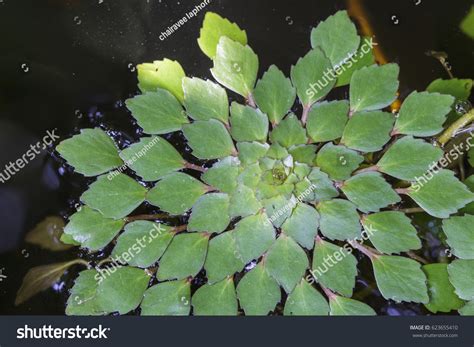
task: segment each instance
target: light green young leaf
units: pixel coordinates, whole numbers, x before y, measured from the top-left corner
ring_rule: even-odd
[[[333,66],[339,66],[350,58],[358,49],[360,41],[355,25],[350,19],[346,10],[342,11],[339,11],[325,20],[319,23],[317,27],[312,29],[311,36],[311,45],[313,48],[320,47],[332,63]]]
[[[311,50],[303,57],[299,59],[295,65],[291,67],[291,80],[296,89],[298,97],[303,105],[307,107],[311,106],[313,103],[327,95],[334,85],[336,80],[330,76],[326,76],[332,72],[332,65],[329,59],[324,54],[320,48],[316,48]]]
[[[119,174],[111,179],[105,175],[98,177],[96,181],[90,185],[88,190],[83,193],[80,199],[83,203],[100,212],[107,218],[119,219],[128,215],[140,205],[145,199],[147,189],[130,177],[124,174]]]
[[[71,288],[65,311],[66,315],[71,316],[85,316],[100,315],[105,314],[99,308],[97,302],[97,295],[98,280],[97,278],[99,274],[96,270],[92,269],[86,270],[80,272],[78,277],[75,279],[74,286]]]
[[[349,201],[340,199],[334,199],[332,200],[322,201],[317,206],[320,216],[320,229],[323,235],[333,240],[349,240],[354,239],[360,236],[361,230],[358,213],[355,205]]]
[[[273,130],[270,135],[271,143],[277,143],[284,147],[288,148],[292,146],[302,144],[306,144],[307,141],[306,132],[298,119],[295,115],[291,113],[284,118]]]
[[[304,163],[310,165],[312,165],[316,156],[316,146],[314,145],[297,145],[288,150],[290,155],[291,154],[295,163]]]
[[[183,125],[183,132],[187,140],[189,145],[193,150],[192,154],[199,159],[216,159],[225,157],[235,153],[235,149],[230,134],[222,123],[213,119],[206,121],[196,121],[190,124]]]
[[[229,157],[222,159],[217,162],[200,177],[206,183],[222,192],[227,193],[232,193],[236,189],[237,185],[237,178],[239,174],[239,165],[238,160],[234,157]]]
[[[454,101],[454,97],[437,93],[419,92],[414,91],[406,98],[401,107],[399,113],[395,126],[394,133],[418,136],[432,136],[443,130],[443,125]]]
[[[348,297],[352,296],[354,285],[355,287],[355,278],[357,274],[357,260],[348,250],[352,250],[349,246],[341,247],[319,239],[316,242],[313,255],[312,270],[312,274],[318,283],[320,283],[326,287],[340,294]]]
[[[147,221],[136,221],[126,225],[124,232],[118,237],[117,242],[112,252],[112,258],[117,261],[122,263],[126,263],[133,266],[144,268],[151,266],[161,257],[170,243],[174,235],[170,227],[160,224]]]
[[[233,193],[230,198],[229,212],[231,218],[238,217],[245,217],[257,213],[262,207],[259,201],[255,196],[254,190],[240,183],[237,188]]]
[[[291,214],[292,210],[296,203],[295,199],[291,197],[288,198],[282,194],[278,194],[271,198],[262,201],[266,213],[271,221],[275,227],[279,228]]]
[[[191,176],[183,173],[178,172],[167,175],[154,186],[148,193],[146,199],[153,205],[157,206],[164,211],[174,215],[181,215],[191,208],[201,195],[205,194],[207,190],[207,186]]]
[[[443,230],[447,237],[446,243],[451,247],[453,254],[462,259],[474,259],[474,215],[465,215],[463,216],[456,216],[443,220]]]
[[[343,64],[338,68],[336,67],[334,70],[338,76],[337,78],[336,87],[348,85],[354,72],[364,67],[372,65],[375,63],[375,57],[372,48],[377,43],[373,42],[373,37],[364,37],[361,41],[360,45],[357,51],[347,62]]]
[[[185,162],[177,150],[168,142],[164,139],[158,136],[141,138],[139,142],[133,144],[120,153],[120,157],[124,160],[127,165],[146,181],[155,181],[173,172],[184,168]],[[117,173],[112,173],[108,175],[112,177]]]
[[[377,313],[369,306],[359,301],[339,296],[335,296],[330,299],[329,303],[330,307],[330,316],[373,316]]]
[[[219,41],[222,36],[225,36],[237,42],[239,42],[243,45],[247,45],[247,36],[245,30],[241,30],[237,24],[231,22],[227,19],[222,17],[218,14],[213,12],[207,12],[205,15],[202,27],[200,31],[200,36],[197,41],[200,48],[209,58],[214,59]]]
[[[213,77],[220,83],[227,88],[247,98],[251,95],[256,81],[258,69],[259,61],[257,56],[249,46],[245,46],[226,37],[222,36],[219,40],[216,55],[214,59],[214,66],[211,70]]]
[[[312,249],[319,224],[319,213],[312,207],[303,203],[298,203],[296,207],[293,210],[291,215],[283,224],[281,228],[283,233],[290,236],[302,246],[308,249]]]
[[[453,171],[443,169],[435,172],[431,172],[431,179],[428,180],[425,178],[426,183],[413,183],[409,189],[407,194],[421,207],[429,214],[435,217],[442,218],[448,218],[450,214],[456,213],[458,210],[474,200],[474,194],[469,191],[469,189],[456,178]]]
[[[237,315],[238,305],[233,279],[231,277],[211,285],[205,284],[196,291],[192,297],[193,313],[197,316],[233,316]]]
[[[130,99],[126,100],[127,107],[131,112],[133,116],[137,121],[138,125],[143,128],[145,134],[164,134],[176,131],[181,130],[183,124],[190,122],[177,99],[169,92],[163,89],[158,89],[154,92],[148,92],[144,94],[136,96]]]
[[[117,312],[123,315],[137,308],[143,298],[143,295],[149,283],[150,277],[144,270],[132,267],[120,267],[103,278],[98,284],[96,298],[97,305],[100,311],[107,313]]]
[[[110,243],[123,227],[125,223],[123,220],[117,220],[106,218],[99,212],[95,211],[85,205],[81,210],[72,215],[69,219],[69,221],[64,230],[64,233],[72,236],[75,241],[80,243],[82,247],[86,248],[92,251],[96,251],[101,249]]]
[[[336,101],[317,103],[312,106],[309,112],[308,119],[306,127],[310,138],[315,142],[324,142],[334,140],[340,138],[342,135],[345,127],[348,120],[349,104],[345,99],[340,101]]]
[[[157,284],[151,287],[144,293],[144,297],[140,307],[141,307],[141,316],[184,316],[189,315],[191,305],[190,304],[190,282],[187,280],[165,282]]]
[[[296,95],[296,89],[292,86],[291,82],[275,65],[271,65],[269,69],[265,72],[263,76],[257,83],[254,93],[255,100],[258,106],[264,113],[268,115],[270,122],[274,125],[278,124],[288,112],[291,108],[295,101]]]
[[[345,145],[349,148],[364,152],[375,152],[381,150],[383,147],[391,138],[390,133],[393,127],[394,119],[393,115],[390,113],[378,111],[372,111],[353,114],[346,126],[340,143]]]
[[[230,220],[229,208],[230,200],[228,195],[224,193],[210,193],[200,197],[193,206],[191,215],[189,219],[188,226],[188,231],[194,231],[207,232],[211,233],[215,232],[219,233],[225,230],[229,224]]]
[[[279,237],[269,250],[265,258],[265,265],[268,272],[284,289],[288,293],[292,292],[294,288],[300,281],[309,265],[307,256],[303,249],[291,238],[281,233]]]
[[[237,141],[254,141],[265,142],[267,138],[269,124],[268,123],[268,117],[259,110],[249,106],[243,105],[233,102],[230,109],[231,115],[230,121],[231,125],[231,136]]]
[[[386,300],[391,299],[397,302],[405,301],[425,304],[429,302],[429,298],[427,292],[426,277],[420,267],[419,263],[411,259],[399,256],[376,256],[371,259],[374,269],[374,273],[377,285],[382,295]]]
[[[117,147],[113,140],[100,128],[94,128],[92,129],[81,129],[81,133],[61,142],[56,148],[60,155],[67,161],[69,165],[73,166],[76,172],[80,173],[87,177],[95,176],[104,173],[123,164],[119,156]]]
[[[243,276],[237,287],[237,293],[240,304],[247,316],[261,316],[266,315],[275,308],[276,304],[281,300],[281,291],[278,284],[266,271],[263,264],[259,263],[257,266]]]
[[[455,289],[456,294],[462,299],[467,300],[474,300],[474,260],[455,259],[450,265],[449,263],[447,270],[449,274],[449,279]]]
[[[266,143],[252,142],[237,142],[237,149],[239,153],[239,159],[244,166],[250,164],[257,163],[260,158],[264,157],[268,150],[270,146]]]
[[[341,189],[349,200],[355,204],[360,211],[364,212],[376,212],[385,207],[400,202],[401,198],[384,179],[380,173],[374,172],[367,172],[358,174],[345,181]]]
[[[184,101],[184,105],[189,116],[196,120],[201,120],[205,121],[211,119],[216,119],[221,121],[224,123],[228,123],[228,116],[229,112],[228,99],[225,89],[209,80],[203,80],[195,77],[191,78],[183,78]]]
[[[461,79],[453,78],[447,80],[437,79],[430,83],[426,90],[431,93],[435,93],[446,94],[454,96],[458,100],[467,100],[470,96],[473,85],[473,79]]]
[[[244,218],[235,225],[235,236],[239,258],[245,263],[247,263],[254,259],[258,258],[265,252],[266,252],[273,243],[275,239],[275,231],[271,223],[268,221],[265,213],[261,213]]]
[[[442,158],[443,152],[441,149],[430,144],[421,139],[415,139],[410,136],[405,136],[395,142],[384,154],[377,164],[378,169],[382,172],[402,180],[413,180],[417,177],[421,176],[427,172],[431,164],[436,163]]]
[[[398,78],[399,68],[397,64],[391,63],[380,66],[375,65],[364,67],[354,72],[351,79],[350,88],[350,104],[352,113],[364,111],[378,110],[390,105],[396,98],[396,93],[399,85]]]
[[[314,197],[314,201],[319,202],[325,200],[329,200],[333,198],[338,196],[339,194],[333,183],[331,179],[329,179],[328,175],[319,169],[321,168],[313,167],[309,175],[308,174],[308,179],[313,186]]]
[[[354,170],[356,170],[363,161],[365,159],[355,151],[341,145],[334,145],[331,143],[326,143],[319,151],[316,158],[316,164],[322,171],[326,173],[334,180],[344,180],[349,178]]]
[[[417,231],[413,226],[409,218],[404,213],[396,211],[385,211],[377,213],[371,214],[362,219],[362,223],[372,243],[378,251],[388,254],[404,252],[421,248],[421,242],[417,235]]]
[[[460,30],[463,32],[472,39],[474,40],[474,6],[471,6],[470,10],[469,11],[465,17],[464,17],[459,25]]]
[[[210,242],[207,257],[204,266],[208,280],[210,284],[220,281],[226,277],[232,275],[236,272],[241,271],[245,265],[240,258],[234,236],[234,231],[229,231],[215,237]]]
[[[474,299],[473,301],[467,302],[458,312],[463,316],[474,316]]]
[[[424,306],[433,313],[442,312],[446,313],[461,308],[465,303],[454,293],[454,288],[450,282],[448,277],[447,264],[439,263],[437,264],[429,264],[422,267],[427,277],[428,289],[430,301]]]
[[[143,93],[148,92],[154,92],[159,88],[167,90],[170,92],[182,103],[184,99],[182,85],[182,80],[185,76],[185,72],[181,66],[177,61],[170,60],[165,58],[165,59],[151,63],[146,63],[137,65],[138,80],[139,82],[138,86]]]
[[[284,315],[289,316],[327,316],[329,313],[329,306],[327,302],[321,294],[305,280],[302,280],[295,288],[291,294],[287,297],[284,309]]]
[[[200,271],[205,261],[208,245],[209,235],[202,233],[184,233],[175,236],[162,258],[161,258],[157,274],[157,279],[160,281],[175,279],[179,280],[190,276],[193,277]]]

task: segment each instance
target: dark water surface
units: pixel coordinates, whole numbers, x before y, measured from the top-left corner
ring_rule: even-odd
[[[180,61],[187,75],[210,78],[211,61],[201,53],[196,41],[205,11],[214,11],[236,22],[247,31],[250,44],[260,58],[260,74],[274,63],[288,75],[291,65],[310,48],[310,28],[337,10],[346,8],[346,1],[244,1],[214,0],[202,11],[164,41],[158,36],[201,1],[131,0],[30,0],[0,0],[0,24],[1,42],[0,65],[0,172],[5,164],[20,157],[49,130],[56,129],[62,140],[84,127],[102,126],[115,133],[121,147],[136,140],[139,134],[122,102],[137,92],[135,64],[166,57]],[[0,187],[0,269],[3,276],[0,282],[0,314],[63,314],[67,291],[80,268],[72,268],[62,283],[36,296],[18,307],[13,306],[15,295],[27,270],[34,266],[77,258],[77,251],[51,252],[23,243],[24,235],[48,215],[68,216],[74,212],[74,205],[91,180],[71,172],[49,149]],[[367,0],[362,2],[380,45],[389,60],[400,64],[401,94],[403,98],[414,89],[423,90],[434,79],[448,76],[436,59],[424,55],[429,49],[448,52],[453,74],[461,78],[474,77],[474,42],[459,31],[458,26],[473,1],[398,0],[394,1]],[[364,298],[378,313],[395,315],[426,314],[426,310],[416,305],[398,305],[381,299],[377,291],[368,290],[371,298]],[[365,286],[373,281],[369,263],[363,260],[359,267],[366,277],[358,279],[357,291],[361,298]],[[437,229],[431,220],[426,220],[419,225]]]

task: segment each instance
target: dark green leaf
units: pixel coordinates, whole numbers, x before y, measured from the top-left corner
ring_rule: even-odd
[[[182,280],[180,281],[171,281],[157,284],[151,287],[144,293],[144,297],[141,306],[141,316],[179,316],[188,315],[190,311],[190,283],[186,280]]]
[[[324,142],[334,140],[340,138],[342,135],[345,127],[348,120],[349,104],[346,100],[341,101],[337,101],[317,103],[312,106],[310,110],[306,127],[310,138],[315,142]]]
[[[215,316],[232,316],[237,315],[238,306],[233,279],[229,278],[222,281],[211,285],[205,284],[198,289],[194,294],[192,298],[193,311],[194,315],[201,316],[206,316],[210,315]]]

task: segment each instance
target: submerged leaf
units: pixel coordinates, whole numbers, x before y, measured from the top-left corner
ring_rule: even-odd
[[[65,225],[64,221],[61,217],[55,216],[49,216],[36,225],[31,231],[27,233],[25,237],[25,241],[29,243],[34,244],[48,250],[55,251],[59,251],[66,250],[72,247],[72,245],[63,243],[61,240],[61,236],[63,235],[63,229]]]

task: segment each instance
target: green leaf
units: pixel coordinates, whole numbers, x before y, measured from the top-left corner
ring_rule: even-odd
[[[161,257],[170,243],[174,235],[170,227],[156,223],[145,221],[136,221],[126,225],[124,232],[118,237],[116,245],[112,252],[112,258],[117,261],[123,263],[127,263],[133,266],[144,268],[151,266]]]
[[[298,203],[296,207],[293,210],[291,215],[283,224],[281,228],[282,232],[290,236],[302,246],[308,249],[312,249],[319,224],[319,213],[312,207],[303,203]]]
[[[438,162],[443,157],[443,152],[441,149],[430,144],[421,139],[415,139],[410,136],[405,136],[398,140],[391,146],[389,148],[377,164],[378,169],[382,172],[402,180],[414,180],[416,177],[421,176],[427,172],[431,164]]]
[[[327,316],[329,312],[329,305],[322,295],[306,281],[302,280],[295,288],[291,294],[287,297],[284,309],[284,315],[289,316],[293,315],[296,316]]]
[[[265,258],[265,264],[268,272],[285,290],[288,293],[292,292],[294,288],[300,281],[309,265],[307,256],[303,249],[291,238],[281,233],[279,237],[269,250]]]
[[[382,295],[386,300],[391,299],[397,302],[403,301],[421,303],[427,304],[429,301],[426,284],[426,277],[420,267],[420,264],[414,260],[399,256],[376,256],[371,259],[374,269],[375,278],[379,289]]]
[[[189,276],[194,277],[201,269],[205,260],[207,251],[209,236],[203,233],[186,233],[175,236],[174,238],[160,261],[160,265],[157,274],[157,279],[160,281],[175,279],[183,279]]]
[[[237,158],[233,157],[229,157],[222,159],[217,162],[200,177],[206,183],[222,192],[227,193],[232,193],[236,189],[237,185],[237,178],[239,174],[239,166]]]
[[[229,109],[227,93],[224,88],[213,82],[208,80],[203,80],[195,77],[191,78],[183,78],[184,101],[184,105],[188,114],[195,120],[201,120],[205,121],[211,119],[216,119],[226,123],[228,122]]]
[[[258,162],[259,159],[265,156],[270,146],[266,143],[252,142],[237,142],[237,149],[239,153],[239,159],[244,166],[250,164]]]
[[[310,50],[304,57],[299,59],[295,65],[291,67],[291,80],[296,89],[298,97],[304,106],[307,107],[311,105],[318,100],[326,96],[335,84],[335,78],[326,75],[332,72],[332,66],[330,61],[324,54],[320,48]]]
[[[316,156],[316,146],[314,145],[298,145],[293,147],[289,150],[289,154],[291,154],[293,158],[295,163],[304,163],[310,165],[313,163]]]
[[[391,63],[380,66],[375,65],[364,67],[354,72],[351,79],[350,88],[350,104],[352,113],[364,111],[378,110],[390,105],[396,98],[396,93],[399,85],[398,78],[399,68],[397,64]]]
[[[258,106],[268,117],[271,123],[275,125],[279,123],[292,107],[295,101],[296,95],[296,90],[292,85],[290,79],[286,78],[282,71],[278,69],[275,65],[271,65],[269,69],[265,72],[263,76],[257,83],[254,93],[255,100]]]
[[[377,313],[369,306],[359,301],[339,296],[335,296],[331,298],[329,303],[331,316],[373,316]]]
[[[214,66],[211,70],[213,77],[220,83],[227,88],[247,98],[252,92],[256,81],[258,69],[259,61],[257,56],[249,46],[245,46],[226,37],[222,36],[219,41],[215,58],[214,59]]]
[[[217,282],[241,270],[245,265],[240,258],[235,240],[233,231],[229,231],[215,237],[210,242],[207,257],[204,266],[208,280],[210,284]]]
[[[268,134],[268,117],[260,111],[249,106],[243,105],[233,102],[231,105],[231,116],[230,120],[231,124],[231,133],[233,138],[237,141],[254,141],[265,142]]]
[[[437,263],[439,264],[432,264],[424,265],[423,269],[427,277],[428,283],[428,290],[430,298],[429,303],[424,306],[433,313],[442,312],[449,312],[461,308],[465,303],[454,293],[454,288],[451,284],[448,277],[447,264]]]
[[[229,211],[231,219],[238,216],[245,217],[257,213],[262,207],[260,203],[256,197],[254,191],[250,188],[240,183],[238,187],[231,196],[230,201]]]
[[[295,198],[288,198],[282,195],[277,195],[273,197],[262,202],[266,213],[269,217],[269,221],[271,221],[275,227],[280,227],[291,214],[292,210],[296,203]]]
[[[263,264],[259,263],[257,266],[243,276],[237,287],[237,293],[240,304],[247,316],[261,316],[266,315],[271,311],[273,311],[276,305],[281,299],[281,291],[278,284],[266,271]]]
[[[350,240],[359,237],[361,232],[361,227],[359,221],[359,215],[355,205],[346,200],[338,199],[332,199],[334,200],[322,201],[317,206],[320,216],[320,229],[323,235],[333,240]]]
[[[360,38],[357,34],[356,28],[354,24],[350,19],[346,10],[342,11],[339,11],[325,20],[319,23],[317,27],[312,29],[311,36],[311,45],[313,48],[320,47],[332,63],[333,66],[337,66],[348,60],[357,50],[360,42]]]
[[[214,59],[219,41],[222,36],[225,36],[237,42],[239,42],[243,45],[247,45],[247,36],[245,30],[241,30],[237,24],[231,22],[227,19],[223,18],[218,14],[213,12],[206,12],[201,30],[200,31],[200,36],[197,41],[200,48],[209,58]]]
[[[355,287],[355,278],[357,274],[357,260],[350,252],[353,250],[348,246],[340,247],[331,243],[318,239],[316,242],[313,257],[312,269],[311,273],[316,280],[324,286],[345,296],[352,296],[354,285]]]
[[[467,177],[463,182],[468,188],[471,192],[474,192],[474,175],[470,175],[472,176]],[[468,204],[460,211],[462,212],[473,215],[474,213],[474,202],[472,202]]]
[[[141,306],[141,316],[184,316],[189,314],[190,310],[190,283],[186,280],[182,280],[180,281],[171,281],[157,284],[151,287],[144,293],[144,297]]]
[[[328,143],[319,150],[316,159],[316,164],[321,170],[329,175],[329,177],[335,180],[344,180],[349,178],[354,170],[356,170],[363,161],[365,159],[355,151],[341,145],[333,145],[332,143]]]
[[[455,289],[456,294],[462,299],[467,300],[474,300],[474,260],[455,259],[450,265],[449,263],[447,270],[449,274],[449,279]]]
[[[437,79],[430,83],[426,90],[431,93],[435,93],[446,94],[454,96],[458,100],[466,100],[469,98],[473,84],[473,79],[461,79],[453,78],[447,80]]]
[[[474,300],[465,304],[459,311],[460,315],[465,316],[474,316]]]
[[[421,207],[429,214],[435,217],[442,218],[448,218],[450,214],[456,213],[458,210],[474,200],[474,194],[454,176],[454,172],[447,170],[440,170],[431,173],[431,179],[427,180],[425,176],[421,177],[425,180],[425,184],[419,182],[412,184],[408,191],[408,195]]]
[[[354,72],[364,67],[372,65],[375,63],[375,57],[372,48],[375,44],[372,37],[364,37],[361,41],[360,45],[357,51],[346,63],[342,64],[339,68],[337,66],[334,70],[338,76],[336,84],[336,87],[348,85]]]
[[[275,239],[275,231],[271,223],[267,221],[267,217],[264,213],[262,213],[244,218],[235,225],[235,236],[239,257],[244,263],[247,263],[254,259],[258,258],[265,252],[266,252],[273,243]]]
[[[131,267],[120,267],[101,280],[97,288],[97,305],[101,311],[108,313],[117,312],[122,315],[127,313],[137,308],[143,298],[143,294],[147,288],[150,278],[148,274],[142,269]]]
[[[474,40],[474,6],[471,6],[470,10],[460,23],[459,27],[461,30],[463,32],[472,39]]]
[[[64,226],[65,224],[63,218],[56,216],[48,216],[34,227],[33,229],[26,234],[25,239],[26,242],[39,246],[44,249],[52,251],[61,251],[65,250],[70,249],[72,245],[63,243],[61,240],[63,233]]]
[[[88,190],[82,194],[81,201],[90,207],[102,213],[107,218],[119,219],[128,215],[140,205],[145,199],[147,189],[130,177],[124,174],[119,174],[111,179],[105,175],[98,177],[96,181],[90,185]]]
[[[93,269],[89,270],[85,270],[80,272],[78,277],[75,279],[74,286],[71,288],[65,311],[66,315],[85,316],[100,315],[105,314],[99,309],[96,294],[97,294],[98,280],[99,273]]]
[[[319,202],[319,201],[328,200],[338,196],[339,194],[337,190],[334,186],[332,180],[330,180],[327,174],[323,172],[317,167],[313,167],[309,175],[308,176],[308,180],[315,186],[314,193],[314,201]]]
[[[447,237],[446,243],[452,248],[453,254],[462,259],[474,259],[474,215],[465,215],[463,216],[456,216],[443,220],[443,230]]]
[[[348,120],[349,104],[345,99],[341,101],[337,101],[317,103],[312,106],[309,112],[308,119],[306,127],[310,138],[315,142],[324,142],[334,140],[340,138],[342,135],[345,127]]]
[[[95,211],[85,205],[81,210],[72,215],[69,219],[69,221],[64,230],[64,233],[72,236],[75,241],[80,243],[82,247],[86,248],[92,251],[100,250],[101,249],[110,243],[123,227],[125,222],[122,220],[115,220],[106,218],[99,212]]]
[[[406,98],[401,107],[399,113],[395,126],[394,132],[398,134],[402,134],[418,136],[433,136],[443,130],[443,125],[454,101],[454,97],[437,93],[433,93],[423,92],[419,93],[415,91]]]
[[[237,315],[238,305],[233,281],[232,277],[212,285],[206,284],[200,287],[194,294],[192,298],[193,312],[195,316],[233,316]]]
[[[255,188],[258,184],[260,181],[262,171],[258,163],[254,163],[244,168],[237,178],[236,182],[237,184],[241,183],[251,188]]]
[[[362,219],[362,223],[367,232],[370,240],[378,251],[388,254],[404,252],[421,248],[421,242],[417,235],[417,231],[412,225],[410,220],[404,213],[395,211],[384,211],[377,213],[371,214]]]
[[[385,207],[400,202],[401,198],[384,179],[381,174],[374,172],[367,172],[358,174],[345,181],[341,188],[347,198],[357,206],[357,208],[363,212],[376,212]]]
[[[216,120],[212,119],[207,121],[196,121],[190,124],[183,125],[183,132],[188,142],[188,144],[193,150],[192,154],[199,159],[216,159],[226,157],[236,152],[230,134],[222,123]]]
[[[73,166],[76,172],[80,173],[88,177],[99,175],[117,167],[123,164],[119,156],[117,147],[113,140],[100,128],[94,128],[92,129],[81,129],[80,134],[75,135],[71,138],[62,141],[56,148],[60,155],[67,161],[69,165]]]
[[[165,58],[165,59],[151,63],[146,63],[137,65],[138,79],[139,83],[138,86],[143,93],[148,92],[154,92],[159,88],[167,90],[170,92],[182,103],[184,99],[182,85],[182,80],[185,76],[185,72],[181,66],[177,61],[170,60]]]
[[[291,113],[285,117],[283,121],[274,128],[270,135],[271,143],[277,143],[284,147],[288,148],[292,146],[302,144],[306,144],[307,141],[306,132],[298,119],[295,115]]]
[[[141,138],[139,142],[133,144],[120,153],[120,157],[124,160],[127,165],[146,181],[155,181],[173,172],[184,168],[185,162],[177,150],[168,142],[164,139],[158,136]],[[108,175],[114,177],[118,173],[112,173]]]
[[[192,209],[192,212],[188,224],[188,231],[214,232],[220,233],[225,230],[229,224],[230,220],[229,208],[230,200],[228,195],[224,193],[211,193],[202,196],[197,200]]]
[[[207,186],[202,183],[198,180],[186,174],[177,172],[170,174],[158,182],[148,193],[146,198],[148,202],[158,207],[162,210],[171,214],[180,215],[186,212],[191,208],[201,195],[205,194],[207,190]]]
[[[378,111],[373,111],[371,112],[367,112],[357,113],[352,116],[345,127],[341,143],[352,149],[364,152],[375,152],[381,150],[385,144],[389,141],[391,137],[390,133],[392,129],[394,121],[394,117],[390,113]]]
[[[138,125],[143,128],[145,134],[164,134],[176,131],[181,130],[183,124],[189,123],[188,119],[179,102],[168,90],[158,89],[154,92],[148,92],[130,99],[126,100],[127,107],[131,112],[133,116],[137,121]]]

